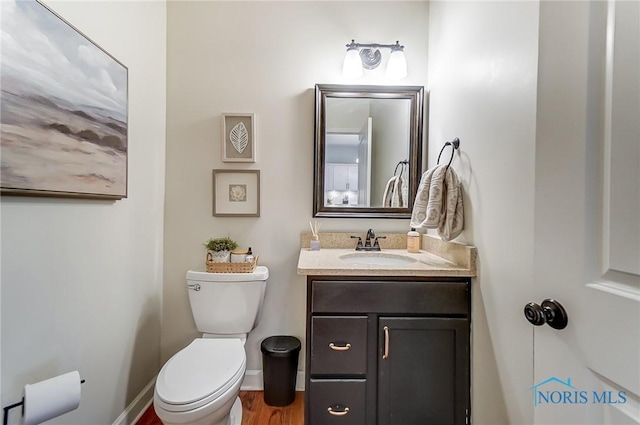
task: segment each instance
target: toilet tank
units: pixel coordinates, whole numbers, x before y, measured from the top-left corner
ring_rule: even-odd
[[[222,335],[233,334],[244,334],[248,333],[257,326],[262,309],[264,299],[266,284],[269,274],[267,267],[259,266],[251,273],[211,273],[199,271],[188,271],[186,276],[190,305],[197,329],[202,333]]]

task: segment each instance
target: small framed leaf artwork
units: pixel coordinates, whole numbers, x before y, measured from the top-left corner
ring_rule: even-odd
[[[222,113],[222,162],[256,162],[255,120],[254,119],[254,114],[248,113]]]

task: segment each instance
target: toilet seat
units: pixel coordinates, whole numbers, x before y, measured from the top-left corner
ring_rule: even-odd
[[[160,408],[172,412],[183,412],[193,410],[205,405],[220,397],[239,380],[243,378],[246,366],[246,357],[243,344],[240,340],[235,338],[223,339],[210,339],[198,338],[182,350],[174,355],[163,367],[158,375],[155,392],[157,396],[156,401]]]

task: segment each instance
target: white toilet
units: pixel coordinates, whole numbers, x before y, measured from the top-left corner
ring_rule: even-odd
[[[159,373],[155,387],[154,406],[157,415],[165,425],[179,424],[198,425],[240,425],[242,418],[242,406],[238,396],[246,368],[246,354],[244,348],[247,335],[256,326],[261,313],[269,271],[265,266],[257,266],[253,273],[213,273],[188,271],[186,277],[191,309],[197,328],[204,336],[195,340],[168,360]]]

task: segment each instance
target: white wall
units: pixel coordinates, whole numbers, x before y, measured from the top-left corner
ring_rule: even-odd
[[[430,105],[429,128],[429,164],[433,165],[444,142],[459,136],[461,141],[460,150],[452,164],[462,181],[465,195],[465,229],[460,239],[478,247],[479,277],[473,281],[473,396],[473,420],[475,424],[530,424],[534,413],[527,394],[532,378],[533,351],[531,327],[522,316],[522,309],[532,288],[535,145],[539,3],[535,2],[456,2],[436,1],[430,3],[429,42],[429,75]],[[448,160],[451,151],[448,147],[442,156]]]
[[[160,338],[165,140],[166,46],[166,5],[162,2],[46,1],[50,6],[85,34],[127,66],[129,70],[129,107],[128,198],[117,202],[86,200],[5,197],[0,198],[1,230],[1,336],[2,406],[21,400],[24,385],[77,369],[86,382],[82,387],[82,401],[78,410],[48,422],[52,424],[106,424],[114,422],[129,404],[154,377],[160,366]],[[10,423],[19,423],[20,408],[12,412]]]
[[[198,335],[190,311],[184,279],[187,269],[203,269],[205,252],[202,243],[211,236],[231,235],[244,246],[250,246],[270,272],[262,321],[247,341],[248,369],[261,369],[260,341],[268,335],[285,334],[297,336],[304,342],[305,327],[306,285],[304,277],[296,274],[300,232],[308,230],[308,222],[312,217],[314,84],[319,83],[349,83],[340,77],[346,44],[353,38],[360,42],[392,43],[399,39],[404,46],[410,75],[399,84],[426,86],[428,9],[427,2],[321,2],[169,2],[168,7],[168,90],[164,289],[162,340],[162,358],[166,359]],[[228,218],[212,217],[211,171],[215,169],[261,169],[261,216],[257,218]],[[254,164],[223,163],[220,159],[220,115],[224,112],[252,112],[256,114],[258,161]],[[408,231],[408,220],[323,219],[323,230],[344,230],[364,232],[371,226],[377,231],[389,230]],[[382,70],[357,82],[361,84],[384,83]],[[299,363],[302,370],[304,352]]]

